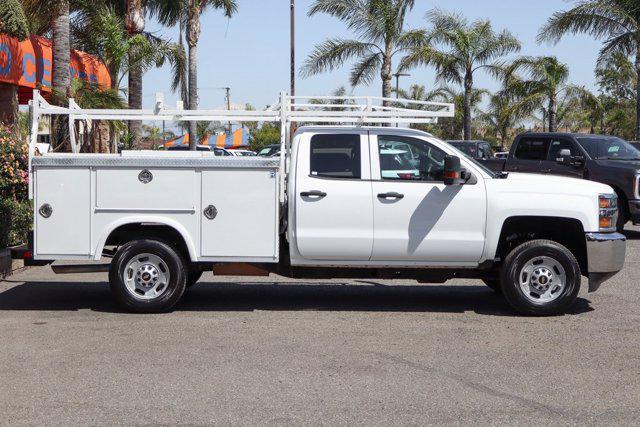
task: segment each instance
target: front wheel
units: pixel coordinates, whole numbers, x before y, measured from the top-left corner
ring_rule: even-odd
[[[111,263],[109,274],[110,287],[117,301],[125,308],[130,311],[140,313],[154,313],[168,311],[178,302],[184,293],[187,277],[185,262],[176,250],[164,242],[152,240],[138,240],[127,243],[119,248]]]
[[[517,311],[522,314],[543,316],[563,314],[575,301],[579,292],[581,276],[579,264],[572,253],[565,247],[559,243],[547,240],[534,240],[523,244],[514,249],[505,259],[502,272],[502,285],[503,293],[508,303]]]

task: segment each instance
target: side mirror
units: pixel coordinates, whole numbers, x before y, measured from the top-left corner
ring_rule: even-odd
[[[569,149],[561,149],[558,154],[558,157],[556,158],[556,162],[563,165],[570,166],[571,164],[571,153]]]
[[[455,156],[446,156],[444,160],[444,184],[448,186],[459,185],[463,185],[465,182],[463,175],[459,157]]]

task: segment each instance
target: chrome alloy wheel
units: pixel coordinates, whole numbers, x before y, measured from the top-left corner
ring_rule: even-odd
[[[561,295],[566,285],[567,277],[564,269],[560,263],[554,259],[546,256],[536,257],[527,262],[522,268],[519,275],[519,281],[520,287],[525,297],[534,302],[541,303],[547,303],[555,300]]]
[[[156,255],[147,253],[143,253],[135,256],[129,260],[125,267],[123,272],[125,285],[128,292],[137,299],[144,300],[150,300],[158,298],[167,290],[170,277],[170,273],[166,264],[161,258]]]

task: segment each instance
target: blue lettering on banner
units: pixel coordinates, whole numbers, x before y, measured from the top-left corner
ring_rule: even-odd
[[[43,73],[42,84],[46,86],[51,86],[51,63],[52,62],[47,59],[42,59],[42,65]]]
[[[31,73],[28,73],[27,69],[27,65],[30,61],[35,69],[36,61],[35,63],[36,60],[34,55],[30,53],[26,53],[23,58],[23,75],[25,79],[28,83],[35,83],[36,81],[36,74],[35,70]]]
[[[0,53],[4,52],[6,55],[6,63],[4,66],[0,65],[0,75],[6,76],[10,73],[11,67],[12,56],[11,52],[9,48],[6,44],[0,44]]]

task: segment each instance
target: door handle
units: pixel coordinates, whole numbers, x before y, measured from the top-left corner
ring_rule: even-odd
[[[323,198],[327,196],[327,193],[325,192],[314,190],[315,191],[301,192],[300,195],[302,197],[312,197]]]
[[[378,198],[383,199],[394,199],[399,200],[404,198],[404,195],[396,192],[391,192],[387,193],[382,193],[377,195]]]

